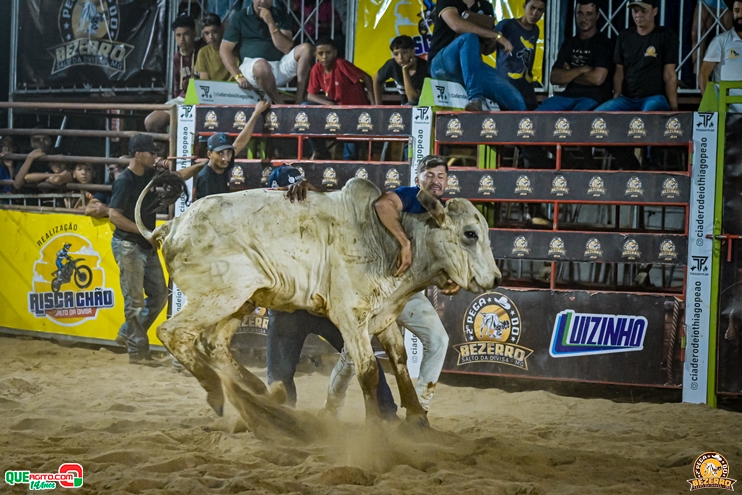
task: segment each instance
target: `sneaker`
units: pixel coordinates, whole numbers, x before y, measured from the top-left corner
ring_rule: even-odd
[[[469,101],[465,107],[465,111],[475,112],[489,111],[489,107],[486,101],[480,98],[476,98]]]
[[[129,364],[140,365],[151,367],[155,368],[156,367],[160,367],[164,364],[156,360],[150,356],[145,356],[130,354],[129,357]]]
[[[537,226],[552,226],[553,222],[552,221],[545,218],[539,217],[531,217],[530,219],[530,223]]]
[[[116,344],[121,347],[127,348],[128,346],[128,341],[126,337],[119,335],[118,334],[116,338],[115,339]]]

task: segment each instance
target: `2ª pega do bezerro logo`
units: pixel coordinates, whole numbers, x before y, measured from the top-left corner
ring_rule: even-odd
[[[58,20],[62,43],[47,49],[53,58],[52,75],[75,66],[87,65],[103,67],[114,72],[122,72],[126,70],[125,62],[127,57],[133,50],[134,46],[117,41],[121,21],[118,0],[65,0],[61,3]]]
[[[465,343],[453,345],[459,355],[457,366],[480,362],[493,362],[516,367],[528,371],[527,359],[534,351],[518,344],[522,334],[522,323],[518,309],[511,299],[499,292],[488,292],[476,297],[469,306],[466,311],[463,322],[463,327]]]

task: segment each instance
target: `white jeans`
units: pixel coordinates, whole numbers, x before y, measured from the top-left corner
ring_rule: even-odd
[[[277,87],[282,87],[289,83],[293,78],[297,76],[298,62],[295,58],[294,53],[294,48],[289,53],[285,55],[278,61],[268,61],[275,78]],[[247,79],[250,84],[255,88],[264,89],[259,87],[258,83],[253,73],[253,65],[262,58],[245,58],[239,67],[242,73]]]
[[[423,346],[423,355],[420,372],[417,382],[416,391],[422,407],[427,411],[443,366],[448,346],[448,335],[435,309],[424,293],[420,292],[416,294],[410,299],[397,319],[398,325],[406,328],[419,338]],[[341,356],[331,374],[325,408],[335,414],[343,404],[348,386],[355,373],[354,365],[346,347],[342,351]]]

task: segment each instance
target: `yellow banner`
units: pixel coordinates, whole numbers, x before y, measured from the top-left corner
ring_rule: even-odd
[[[413,38],[417,56],[427,56],[432,35],[435,4],[435,0],[358,0],[358,13],[356,29],[354,64],[371,75],[375,74],[391,56],[389,45],[394,38],[401,35],[407,35]],[[497,20],[522,17],[524,13],[524,0],[493,0],[494,11]],[[533,72],[535,81],[542,82],[542,68],[544,53],[544,18],[538,24],[540,32]],[[495,54],[485,57],[485,61],[495,67]]]
[[[0,246],[0,268],[3,274],[3,282],[0,286],[0,327],[97,339],[114,340],[124,320],[124,304],[120,289],[119,270],[111,250],[113,227],[107,220],[69,214],[42,214],[0,210],[0,231],[5,236]],[[156,327],[166,319],[164,310],[149,331],[150,343],[161,345],[155,334]],[[68,267],[64,265],[65,254],[76,261]],[[58,260],[63,267],[63,273],[59,273]]]

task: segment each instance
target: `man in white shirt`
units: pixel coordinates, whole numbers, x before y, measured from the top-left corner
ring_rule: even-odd
[[[698,81],[702,94],[704,94],[711,74],[714,82],[727,81],[742,81],[742,0],[725,0],[733,16],[733,24],[732,29],[715,37],[710,44],[701,67]],[[729,105],[729,112],[742,113],[742,104]],[[742,90],[731,90],[730,94],[737,96],[742,95]]]

